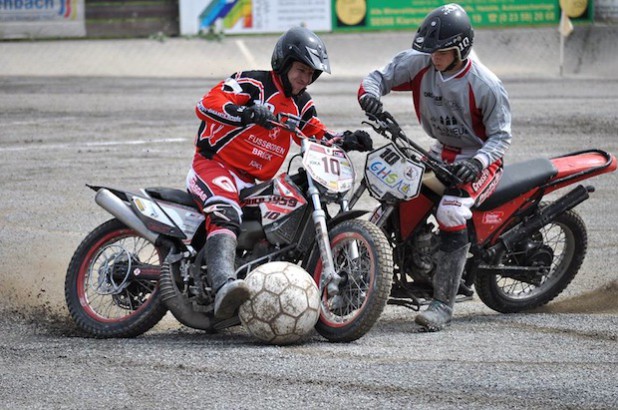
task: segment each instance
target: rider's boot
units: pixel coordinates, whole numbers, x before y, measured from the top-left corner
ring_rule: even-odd
[[[232,317],[235,313],[238,307],[250,297],[249,289],[244,280],[236,279],[234,262],[237,242],[236,237],[232,234],[224,233],[209,235],[206,244],[206,249],[207,271],[212,288],[215,292],[214,315],[216,319],[226,319]]]
[[[470,244],[468,243],[453,250],[439,250],[436,255],[437,262],[433,280],[434,293],[433,294],[433,300],[425,311],[416,316],[415,322],[423,327],[428,331],[438,331],[442,329],[451,322],[455,300],[459,287],[465,265]]]

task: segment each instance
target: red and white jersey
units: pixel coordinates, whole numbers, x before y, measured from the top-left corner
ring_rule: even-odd
[[[254,123],[243,127],[240,116],[246,106],[265,105],[275,114],[282,113],[291,114],[302,117],[299,127],[305,135],[321,139],[327,131],[317,116],[313,101],[308,93],[304,92],[297,96],[286,97],[278,75],[271,71],[246,71],[236,73],[218,84],[205,95],[196,106],[196,113],[201,122],[195,142],[196,150],[194,161],[198,161],[201,157],[218,161],[227,167],[241,178],[249,182],[256,180],[269,180],[275,175],[283,163],[290,148],[292,139],[299,142],[294,134],[278,127],[269,130]]]
[[[511,142],[511,112],[507,94],[500,80],[488,69],[477,60],[468,59],[462,70],[447,79],[433,67],[430,55],[410,49],[398,53],[384,68],[371,72],[362,82],[358,93],[359,98],[367,93],[379,98],[391,91],[411,91],[416,115],[426,133],[438,141],[431,149],[431,154],[448,162],[473,157],[478,158],[485,167],[503,157]]]

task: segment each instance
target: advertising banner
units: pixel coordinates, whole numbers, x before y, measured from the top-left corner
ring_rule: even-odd
[[[415,30],[429,12],[446,3],[438,0],[333,0],[333,31],[411,29]],[[457,1],[468,13],[474,27],[513,27],[547,25],[557,25],[561,14],[559,0],[463,0]],[[582,14],[572,21],[593,21],[592,1],[583,9]]]
[[[74,37],[84,37],[86,33],[84,14],[84,0],[0,0],[0,38],[6,39],[27,38]]]
[[[181,21],[180,27],[182,35],[193,35],[215,29],[230,34],[270,33],[281,33],[294,26],[302,25],[314,31],[331,31],[331,0],[181,0],[179,5]]]
[[[618,0],[595,0],[595,20],[600,22],[607,23],[618,23]]]

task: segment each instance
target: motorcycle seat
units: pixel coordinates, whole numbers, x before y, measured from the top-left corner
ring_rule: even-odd
[[[152,187],[144,189],[152,198],[156,199],[170,202],[187,206],[197,208],[197,205],[191,194],[185,191],[179,189],[159,187]]]
[[[510,165],[504,167],[503,174],[494,193],[475,209],[482,211],[487,211],[495,208],[517,197],[531,189],[545,183],[551,178],[557,174],[557,170],[549,159],[543,158],[538,158]]]

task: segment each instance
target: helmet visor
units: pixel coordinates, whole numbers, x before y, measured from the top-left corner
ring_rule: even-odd
[[[304,54],[304,59],[307,64],[315,70],[328,73],[330,74],[330,67],[328,57],[324,51],[320,48],[316,49],[305,45],[306,51]]]

